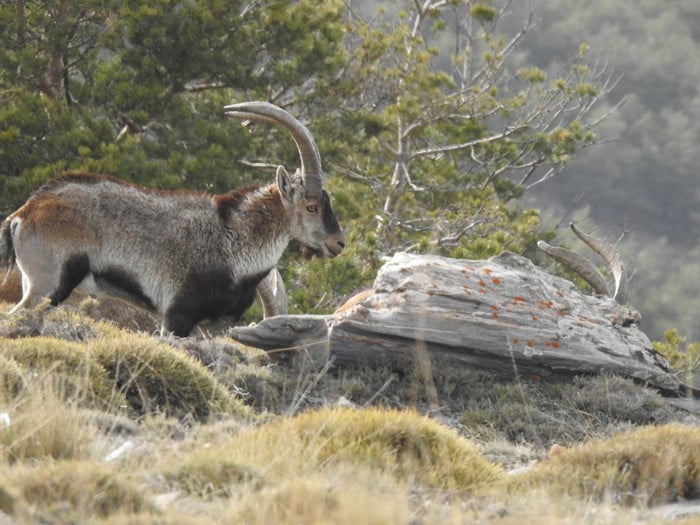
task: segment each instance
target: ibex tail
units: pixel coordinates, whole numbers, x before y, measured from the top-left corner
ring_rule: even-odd
[[[15,263],[15,253],[11,233],[11,218],[9,217],[5,219],[0,227],[0,269],[4,266],[7,273],[11,271]]]

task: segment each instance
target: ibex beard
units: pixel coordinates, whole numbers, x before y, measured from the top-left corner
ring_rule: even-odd
[[[249,102],[226,107],[227,114],[235,117],[275,122],[289,129],[297,145],[302,160],[299,176],[291,177],[283,167],[278,167],[275,182],[261,187],[250,186],[219,195],[180,191],[172,192],[142,188],[108,176],[89,174],[67,174],[46,184],[34,193],[22,207],[5,219],[0,228],[0,263],[18,267],[22,275],[22,298],[12,310],[34,306],[46,297],[55,305],[66,299],[75,288],[128,300],[162,314],[162,332],[186,337],[199,321],[227,316],[238,319],[254,301],[257,286],[276,265],[290,239],[300,240],[305,255],[336,256],[342,252],[345,241],[327,194],[322,188],[320,156],[309,130],[281,108],[265,102]]]

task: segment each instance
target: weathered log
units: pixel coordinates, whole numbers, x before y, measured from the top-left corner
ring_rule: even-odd
[[[677,377],[668,372],[666,359],[653,350],[650,340],[638,327],[639,315],[629,307],[618,304],[613,298],[582,294],[571,282],[547,273],[525,258],[507,252],[487,260],[461,260],[399,253],[380,269],[372,289],[327,316],[282,316],[266,319],[256,326],[231,329],[230,335],[243,342],[268,349],[313,346],[323,349],[325,358],[333,357],[335,366],[387,366],[404,370],[424,355],[446,358],[461,366],[487,370],[508,377],[516,375],[563,376],[609,372],[638,380],[669,394],[679,394],[688,390]]]

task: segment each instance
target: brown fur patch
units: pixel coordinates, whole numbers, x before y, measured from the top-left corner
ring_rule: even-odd
[[[38,195],[26,203],[15,215],[22,219],[21,237],[30,233],[38,234],[43,237],[54,239],[59,238],[69,242],[77,241],[81,243],[94,242],[94,234],[86,225],[86,221],[75,204],[66,199],[48,193],[42,195]]]
[[[232,212],[238,210],[240,206],[249,194],[259,189],[259,186],[251,185],[242,188],[236,189],[224,194],[214,196],[213,200],[219,216],[223,220],[227,220],[230,216]]]
[[[278,232],[287,228],[287,220],[279,191],[275,186],[270,186],[255,199],[247,202],[243,207],[244,212],[249,219],[247,222],[252,228],[251,232],[257,239],[268,239]]]

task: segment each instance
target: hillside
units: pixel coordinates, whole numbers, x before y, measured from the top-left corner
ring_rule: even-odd
[[[94,306],[89,300],[80,307],[43,309],[20,316],[0,316],[1,410],[0,517],[9,523],[220,523],[223,514],[227,523],[468,523],[476,519],[492,523],[512,523],[531,515],[533,508],[548,523],[579,523],[604,514],[606,523],[661,523],[685,507],[665,505],[700,497],[700,435],[697,418],[668,406],[657,392],[613,376],[580,377],[564,382],[538,381],[524,377],[509,383],[486,373],[433,364],[431,369],[399,376],[384,368],[329,371],[313,367],[304,353],[292,350],[267,354],[221,336],[213,338],[163,339],[90,318],[85,312]]]

